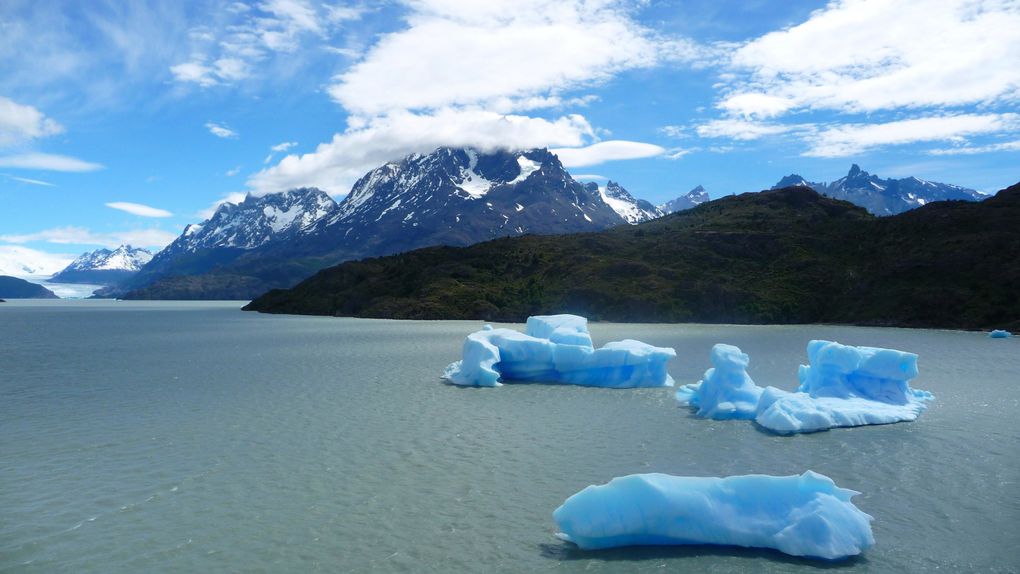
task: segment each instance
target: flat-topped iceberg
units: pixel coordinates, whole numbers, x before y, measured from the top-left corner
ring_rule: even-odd
[[[599,349],[594,349],[585,318],[574,315],[529,316],[525,333],[509,329],[494,329],[488,325],[480,331],[469,334],[464,343],[462,360],[449,364],[442,377],[457,385],[492,387],[504,382],[547,382],[616,388],[673,386],[673,380],[667,373],[666,362],[677,355],[672,348],[660,348],[633,340],[611,342]]]
[[[1012,336],[1012,333],[1009,331],[997,329],[989,332],[988,336],[991,338],[1008,338]]]
[[[926,408],[925,401],[933,399],[931,393],[910,388],[909,381],[918,375],[916,354],[889,349],[847,346],[828,341],[815,340],[808,344],[809,366],[801,366],[799,371],[800,387],[793,394],[773,387],[765,389],[758,404],[755,420],[759,425],[778,433],[812,432],[837,427],[883,424],[915,420]]]
[[[615,478],[606,485],[588,487],[567,499],[552,515],[560,530],[557,536],[585,550],[640,545],[725,545],[772,548],[791,555],[835,560],[857,555],[874,544],[871,526],[872,517],[857,508],[850,500],[857,492],[837,487],[829,477],[807,470],[803,475],[779,477],[763,475],[734,476],[725,478],[680,477],[663,474],[638,474]]]
[[[684,385],[677,390],[676,397],[681,403],[697,408],[697,415],[718,420],[727,419],[755,419],[758,403],[763,389],[755,384],[746,371],[750,357],[735,346],[723,344],[716,344],[711,351],[712,368],[706,371],[704,379],[694,384]]]

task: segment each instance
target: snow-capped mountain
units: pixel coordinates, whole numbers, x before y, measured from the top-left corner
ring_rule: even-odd
[[[711,200],[703,186],[699,185],[686,193],[659,206],[658,209],[664,214],[668,214],[693,208],[698,205]]]
[[[604,187],[591,183],[585,185],[590,189],[596,189],[603,201],[607,204],[621,217],[628,223],[636,224],[660,217],[665,213],[647,201],[634,198],[628,191],[617,183],[610,180]]]
[[[822,194],[837,199],[845,200],[860,206],[877,215],[892,215],[916,208],[934,201],[955,200],[980,201],[988,197],[975,190],[953,185],[928,181],[913,177],[898,179],[884,179],[862,170],[857,164],[853,164],[846,176],[829,183],[809,182],[799,175],[793,174],[783,177],[772,189],[776,189],[792,186],[803,186],[810,187]]]
[[[256,198],[250,197],[238,205],[222,205],[208,221],[190,227],[125,286],[130,289],[147,288],[144,297],[209,298],[207,286],[215,284],[215,297],[251,298],[272,287],[288,287],[320,268],[352,259],[392,254],[432,245],[460,246],[512,235],[570,233],[603,229],[626,222],[594,188],[580,184],[568,174],[557,157],[546,149],[519,151],[440,148],[428,154],[414,154],[379,167],[364,175],[338,205],[318,190],[298,190]]]
[[[483,152],[472,149],[440,148],[428,154],[415,154],[372,170],[357,182],[335,212],[318,225],[320,234],[365,255],[382,255],[429,245],[464,245],[502,236],[532,233],[564,233],[601,229],[622,223],[622,219],[602,198],[598,192],[573,180],[555,155],[543,149]]]
[[[101,249],[86,253],[76,258],[73,262],[50,278],[49,282],[60,283],[78,283],[103,285],[114,284],[137,273],[141,268],[151,260],[153,256],[151,252],[142,248],[134,248],[129,245],[122,245],[115,250]]]
[[[158,255],[171,253],[194,252],[200,249],[220,248],[255,249],[273,241],[309,232],[318,221],[334,212],[338,205],[327,193],[315,188],[299,188],[284,192],[256,197],[250,194],[240,203],[222,203],[211,217],[201,223],[186,226],[181,236]]]

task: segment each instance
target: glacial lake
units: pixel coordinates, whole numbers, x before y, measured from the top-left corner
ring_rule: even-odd
[[[701,421],[675,403],[672,389],[613,390],[549,385],[508,385],[494,389],[463,389],[442,383],[438,374],[459,355],[463,338],[482,322],[412,322],[261,315],[241,312],[238,303],[70,301],[7,302],[0,309],[0,572],[769,572],[1018,572],[1020,564],[1020,339],[992,340],[980,333],[825,326],[751,326],[592,324],[596,344],[629,337],[678,350],[670,372],[679,384],[697,381],[708,366],[709,349],[717,341],[735,344],[751,355],[750,374],[758,384],[793,389],[808,340],[818,338],[917,352],[921,374],[912,386],[934,392],[936,400],[917,422],[784,437],[763,433],[750,423]],[[833,564],[802,560],[769,551],[711,547],[636,548],[586,553],[556,539],[552,512],[564,499],[590,484],[633,473],[661,472],[679,475],[799,474],[808,469],[828,475],[840,486],[860,491],[854,504],[873,516],[876,545],[859,558]]]

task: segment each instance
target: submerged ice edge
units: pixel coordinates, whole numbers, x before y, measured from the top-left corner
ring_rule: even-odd
[[[726,477],[680,477],[657,473],[639,474],[618,477],[603,485],[588,487],[568,498],[552,515],[560,530],[557,537],[587,550],[640,545],[727,545],[776,549],[790,555],[835,560],[857,555],[874,544],[871,526],[872,517],[856,507],[850,500],[858,492],[838,487],[829,477],[810,471],[798,476],[747,475]]]
[[[810,365],[799,367],[800,385],[795,393],[772,387],[760,388],[745,373],[750,359],[736,347],[720,344],[714,347],[711,356],[713,366],[698,383],[683,386],[675,393],[678,401],[695,409],[698,416],[716,419],[752,419],[760,426],[778,434],[815,432],[836,428],[914,421],[927,407],[926,402],[934,398],[931,393],[910,388],[909,381],[918,375],[916,354],[873,347],[854,347],[828,341],[816,340],[809,343],[807,349]]]
[[[489,325],[467,336],[463,345],[462,359],[447,366],[442,377],[457,385],[488,387],[498,386],[503,382],[542,382],[613,388],[654,387],[673,386],[673,381],[667,371],[667,362],[677,355],[672,348],[660,348],[635,340],[612,341],[597,350],[593,346],[585,318],[574,315],[529,316],[526,334],[510,329],[494,329]]]

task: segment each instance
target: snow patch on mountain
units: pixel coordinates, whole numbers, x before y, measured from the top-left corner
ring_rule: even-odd
[[[597,187],[601,199],[607,204],[622,218],[629,224],[636,224],[663,216],[663,212],[646,201],[636,199],[625,189],[616,182],[608,181],[606,185]]]

